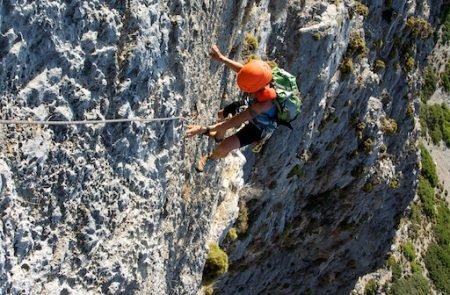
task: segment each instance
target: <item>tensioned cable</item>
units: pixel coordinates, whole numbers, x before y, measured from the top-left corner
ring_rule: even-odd
[[[70,121],[36,121],[30,120],[32,121],[22,120],[0,120],[0,125],[14,125],[18,124],[29,125],[77,125],[100,124],[113,123],[134,122],[138,122],[145,123],[166,121],[177,120],[183,120],[187,121],[188,119],[184,117],[180,116],[175,117],[157,118],[141,119],[143,118],[132,118],[114,119],[92,120]]]

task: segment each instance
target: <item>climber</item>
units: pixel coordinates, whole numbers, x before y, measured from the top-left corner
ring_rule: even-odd
[[[276,90],[270,87],[270,83],[272,80],[272,72],[270,66],[265,62],[261,60],[253,60],[244,65],[228,58],[223,55],[215,44],[213,45],[210,54],[212,58],[221,62],[237,73],[237,84],[242,91],[249,94],[252,100],[244,111],[237,112],[241,105],[239,102],[234,102],[218,112],[219,122],[210,126],[189,125],[186,134],[187,138],[197,135],[206,135],[214,138],[220,142],[216,147],[211,154],[201,157],[195,167],[198,172],[202,172],[206,164],[209,160],[217,160],[226,156],[233,150],[257,142],[270,136],[277,126],[276,119],[276,105],[272,102],[277,96]],[[244,123],[246,124],[234,134],[222,140],[227,129],[240,127]],[[232,118],[228,118],[231,114]]]

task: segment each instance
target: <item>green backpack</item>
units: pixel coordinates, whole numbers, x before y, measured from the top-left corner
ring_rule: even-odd
[[[300,92],[297,85],[295,76],[284,70],[277,67],[272,69],[272,74],[273,78],[272,83],[273,88],[276,90],[277,96],[275,103],[277,107],[277,120],[279,124],[285,125],[292,129],[291,122],[299,115],[301,106],[302,104]]]

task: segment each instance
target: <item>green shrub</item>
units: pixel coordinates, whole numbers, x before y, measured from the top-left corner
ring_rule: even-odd
[[[441,81],[442,87],[445,92],[450,93],[450,62],[448,62],[445,69],[443,73],[441,73]]]
[[[363,151],[367,154],[371,154],[375,145],[375,143],[371,138],[367,138],[362,142],[360,147],[362,151]]]
[[[378,288],[378,285],[374,279],[370,279],[372,280],[369,280],[365,287],[364,294],[367,295],[375,295]]]
[[[400,183],[398,178],[395,176],[391,179],[390,186],[393,189],[398,189],[400,187]]]
[[[450,40],[450,4],[445,4],[441,6],[441,10],[442,16],[441,14],[442,28],[442,35],[444,43],[448,43]]]
[[[434,201],[434,188],[430,185],[429,180],[420,175],[419,179],[418,190],[418,194],[422,203],[422,210],[426,216],[430,217],[431,218],[435,216]]]
[[[369,11],[368,7],[360,2],[356,1],[355,2],[355,6],[354,6],[356,13],[363,16],[367,16],[369,12]]]
[[[442,245],[445,245],[450,246],[450,209],[447,207],[445,202],[441,201],[438,206],[436,222],[435,229],[434,229],[437,242]]]
[[[368,50],[366,46],[365,40],[360,32],[352,32],[350,35],[349,43],[348,48],[351,54],[355,53],[358,55],[364,54],[368,53]]]
[[[312,34],[312,38],[317,41],[318,41],[320,40],[322,36],[321,36],[320,32],[316,32]]]
[[[438,205],[436,223],[434,227],[434,231],[436,243],[430,244],[424,257],[426,267],[434,284],[437,288],[439,290],[445,294],[450,294],[450,234],[449,230],[450,226],[450,210],[444,201],[440,201]]]
[[[413,273],[417,273],[422,274],[423,270],[422,267],[419,262],[415,261],[411,263],[411,272]]]
[[[418,295],[428,295],[430,291],[430,287],[427,280],[421,273],[416,273],[411,276],[407,278],[403,278],[393,283],[390,294],[401,295],[409,295],[413,294]]]
[[[238,234],[236,228],[235,229],[234,227],[230,229],[227,235],[227,237],[230,241],[234,241],[238,238]]]
[[[436,187],[439,181],[438,176],[436,170],[436,166],[433,159],[428,151],[425,146],[421,143],[419,146],[420,147],[421,155],[422,159],[421,160],[422,167],[421,171],[421,175],[427,179],[431,185],[432,187]]]
[[[415,61],[413,57],[409,55],[406,57],[405,64],[405,70],[406,72],[410,72],[414,70],[415,66]]]
[[[428,248],[424,258],[425,264],[431,278],[436,288],[445,294],[450,294],[450,246],[448,245],[431,244]]]
[[[257,37],[251,34],[247,33],[245,34],[244,43],[245,49],[251,52],[253,52],[257,49],[259,44],[258,43]]]
[[[248,209],[245,202],[244,201],[240,201],[238,207],[239,205],[239,210],[237,219],[235,225],[236,230],[238,235],[241,236],[246,234],[248,230],[249,224]]]
[[[397,122],[393,119],[388,119],[384,118],[381,120],[382,128],[385,134],[390,135],[392,135],[396,133],[398,128]]]
[[[373,184],[369,182],[368,182],[364,185],[363,190],[364,192],[369,193],[373,191]]]
[[[204,284],[208,285],[214,281],[222,275],[228,271],[228,257],[226,253],[216,244],[209,244],[209,251],[203,272],[203,276],[202,280]]]
[[[401,246],[403,254],[407,260],[411,262],[414,261],[416,257],[414,245],[410,242],[407,242],[401,245]]]
[[[378,58],[375,62],[374,68],[375,72],[379,72],[385,69],[385,64],[383,60],[379,59]]]
[[[395,281],[401,278],[402,271],[400,266],[399,264],[394,257],[394,256],[390,255],[387,261],[387,264],[391,270],[392,274],[392,281]]]
[[[410,219],[414,225],[420,225],[422,222],[422,218],[421,209],[419,205],[415,203],[414,202],[411,206],[410,216],[409,217]]]
[[[433,70],[429,65],[425,70],[424,73],[424,82],[422,88],[422,97],[424,101],[427,101],[437,89],[437,84],[438,78],[435,74]]]
[[[413,36],[417,38],[418,37],[422,39],[426,39],[431,36],[432,32],[433,34],[433,29],[430,23],[421,17],[415,16],[411,16],[407,18],[406,27],[410,32],[412,32]]]
[[[450,122],[444,122],[443,127],[442,134],[444,142],[446,145],[446,146],[450,148]]]
[[[353,60],[350,58],[345,58],[341,64],[340,67],[341,72],[344,74],[349,74],[353,72]]]

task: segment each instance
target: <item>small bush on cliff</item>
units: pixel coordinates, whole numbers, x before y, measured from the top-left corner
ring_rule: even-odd
[[[422,159],[421,160],[422,167],[421,171],[421,175],[427,179],[431,185],[432,187],[436,187],[439,181],[436,170],[436,166],[433,159],[432,159],[431,155],[423,144],[422,143],[418,146],[420,147],[421,155]]]
[[[364,295],[375,295],[378,288],[377,282],[373,279],[372,279],[370,280],[369,280],[365,287],[364,291]]]
[[[386,135],[392,135],[396,133],[398,128],[397,122],[393,119],[391,119],[383,118],[381,121],[382,129]]]
[[[396,260],[394,256],[390,255],[387,261],[387,265],[390,269],[392,273],[392,280],[395,281],[399,279],[400,279],[402,271],[400,265]]]
[[[425,131],[423,132],[428,132],[434,144],[438,145],[443,138],[448,144],[446,139],[450,136],[447,131],[446,126],[446,122],[450,123],[450,109],[444,104],[435,104],[430,106],[426,104],[421,104],[420,120],[422,127]],[[445,138],[444,137],[444,132],[446,133]],[[450,148],[450,141],[448,145]]]
[[[414,261],[416,257],[414,245],[410,242],[407,242],[401,245],[401,246],[403,254],[407,260],[411,262]]]
[[[364,54],[368,53],[368,50],[366,46],[365,40],[360,32],[352,32],[350,35],[349,43],[348,48],[351,54],[355,53],[358,55]]]
[[[401,295],[411,295],[409,294],[425,295],[429,294],[430,287],[426,279],[423,275],[419,273],[412,274],[412,276],[398,280],[391,286],[390,294]]]
[[[422,203],[422,210],[425,215],[431,218],[434,217],[435,213],[434,208],[434,188],[430,185],[429,180],[420,175],[419,179],[418,190],[418,194]]]
[[[209,244],[209,252],[206,260],[205,267],[204,267],[202,280],[205,285],[208,285],[214,281],[219,277],[228,271],[228,257],[226,253],[216,244]]]
[[[375,62],[374,69],[376,73],[377,71],[377,73],[385,69],[385,64],[383,60],[379,59],[378,58]]]
[[[442,87],[445,92],[450,93],[450,62],[447,63],[445,70],[441,75],[441,81]]]
[[[422,99],[424,102],[427,101],[436,90],[437,88],[437,83],[438,79],[433,70],[429,65],[425,70],[424,73],[424,83],[422,89]]]
[[[405,65],[404,67],[406,72],[410,72],[414,70],[415,66],[415,61],[413,57],[409,55],[408,55],[405,60]]]
[[[344,59],[339,68],[343,74],[349,74],[353,72],[353,62],[351,58],[348,58]]]
[[[360,2],[356,1],[355,2],[355,7],[354,5],[355,11],[356,13],[363,16],[367,16],[369,12],[369,11],[368,7]]]
[[[413,36],[417,38],[418,37],[422,39],[426,39],[431,36],[432,32],[433,34],[433,29],[430,23],[423,18],[421,17],[415,16],[411,16],[407,18],[406,27],[410,32],[412,32]]]
[[[238,236],[245,236],[248,230],[249,224],[248,209],[245,202],[244,201],[240,201],[238,207],[239,205],[239,211],[237,219],[235,224],[236,232]]]
[[[244,39],[244,44],[242,54],[243,58],[249,61],[249,60],[257,58],[256,57],[255,52],[258,47],[258,42],[257,37],[251,34],[247,33],[246,32]]]
[[[448,43],[450,40],[450,4],[444,4],[441,8],[441,13],[442,13],[441,17],[442,25],[442,36],[444,43]]]
[[[434,233],[436,241],[429,246],[425,255],[424,259],[426,267],[433,282],[437,289],[444,294],[450,294],[450,234],[449,230],[450,226],[450,210],[444,201],[438,201],[437,207],[436,222],[434,226]]]

